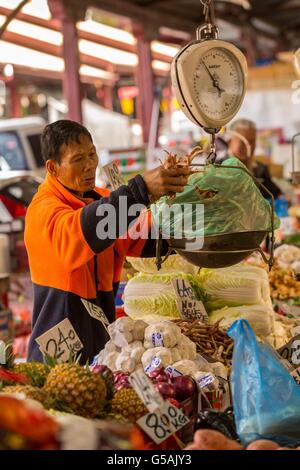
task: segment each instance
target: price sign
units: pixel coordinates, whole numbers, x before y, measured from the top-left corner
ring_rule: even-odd
[[[138,424],[155,443],[159,444],[175,433],[189,422],[189,419],[184,415],[182,411],[174,406],[167,402],[163,402],[165,403],[158,409],[153,412],[151,412],[141,418],[137,422]]]
[[[130,383],[145,405],[148,409],[152,412],[161,406],[165,402],[160,394],[154,387],[150,380],[143,371],[142,369],[138,369],[130,375],[129,380]]]
[[[298,334],[298,335],[291,339],[287,344],[282,347],[277,351],[282,358],[287,361],[292,365],[294,369],[298,368],[300,365],[300,334]]]
[[[291,373],[291,375],[299,386],[300,386],[300,367],[296,369]]]
[[[4,341],[0,340],[0,364],[6,364],[6,347]]]
[[[70,355],[78,353],[83,347],[83,345],[80,340],[75,331],[70,321],[66,318],[42,335],[35,340],[38,344],[41,351],[56,359],[59,363],[68,361],[70,359]]]
[[[84,299],[81,299],[81,300],[89,314],[94,318],[101,322],[105,328],[106,330],[109,323],[109,322],[107,318],[102,309],[98,306]]]
[[[122,176],[119,171],[118,167],[115,162],[112,162],[102,167],[105,172],[113,190],[117,189],[121,186],[125,184],[125,182]]]
[[[184,279],[172,279],[173,286],[176,296],[177,306],[181,314],[181,317],[185,320],[191,321],[196,319],[202,322],[208,322],[208,316],[205,308],[202,301],[198,300],[188,280]]]

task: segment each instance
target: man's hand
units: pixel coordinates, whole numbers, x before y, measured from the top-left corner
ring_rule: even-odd
[[[173,195],[177,193],[183,192],[184,188],[188,182],[188,178],[192,173],[189,168],[180,168],[166,169],[162,166],[160,166],[150,171],[146,171],[142,176],[146,185],[148,192],[152,197],[152,201],[156,200],[165,195]]]

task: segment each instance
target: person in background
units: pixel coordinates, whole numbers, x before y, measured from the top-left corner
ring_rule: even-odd
[[[230,138],[228,146],[228,156],[234,156],[243,162],[247,167],[259,181],[261,183],[270,191],[276,200],[281,195],[281,191],[277,185],[272,180],[268,167],[260,162],[254,160],[254,154],[256,146],[257,134],[256,124],[252,121],[247,119],[236,119],[231,125],[229,129]],[[262,194],[265,198],[270,199],[270,195],[265,191],[261,189]]]
[[[105,345],[108,339],[108,335],[104,326],[95,313],[95,306],[100,307],[111,324],[115,319],[115,296],[117,292],[124,261],[126,256],[149,257],[155,256],[156,239],[150,236],[151,221],[150,212],[143,209],[164,195],[182,192],[190,174],[190,170],[186,168],[165,169],[163,165],[134,178],[114,191],[95,187],[95,180],[98,158],[92,137],[88,130],[79,123],[67,120],[61,120],[46,126],[41,137],[42,152],[48,174],[27,210],[25,226],[25,239],[34,291],[34,304],[28,360],[44,361],[36,339],[68,317],[83,346],[80,361],[83,364],[93,359]],[[146,227],[145,237],[134,237],[131,230],[133,223],[141,227],[136,233],[141,233],[142,227]],[[65,342],[63,337],[59,345],[50,341],[51,348],[48,352],[59,356],[61,345]],[[125,200],[128,210],[124,209]]]

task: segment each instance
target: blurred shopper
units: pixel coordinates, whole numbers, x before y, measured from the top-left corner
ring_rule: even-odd
[[[138,204],[148,207],[151,199],[155,200],[164,195],[182,192],[187,182],[189,170],[185,168],[167,170],[162,166],[137,176],[114,192],[95,187],[95,179],[98,157],[89,131],[78,123],[67,120],[61,120],[45,127],[41,140],[43,156],[47,170],[46,179],[39,189],[27,211],[25,233],[25,238],[34,290],[33,330],[29,346],[29,360],[42,361],[42,355],[35,339],[66,318],[69,319],[84,347],[81,353],[81,364],[91,360],[104,346],[109,337],[101,322],[89,314],[81,299],[100,306],[110,322],[115,321],[115,299],[125,256],[155,256],[156,239],[131,237],[129,228],[135,222],[141,226],[150,220],[149,212],[145,211],[131,214],[124,209],[124,200],[129,208]],[[108,217],[107,211],[111,210],[116,216]],[[106,230],[110,233],[108,237],[102,237]]]
[[[240,159],[260,182],[272,193],[275,199],[280,196],[281,192],[277,185],[272,180],[267,166],[253,159],[256,146],[257,134],[256,126],[254,122],[246,119],[238,119],[233,122],[229,128],[230,138],[228,149],[228,156],[234,156]],[[264,197],[269,199],[270,195],[265,191],[261,190]]]

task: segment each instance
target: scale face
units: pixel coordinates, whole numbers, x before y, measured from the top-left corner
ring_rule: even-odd
[[[219,129],[233,119],[240,108],[246,91],[247,66],[246,57],[234,46],[227,42],[216,39],[205,40],[198,40],[189,44],[176,55],[172,63],[171,76],[177,99],[185,115],[196,124],[207,129]]]

